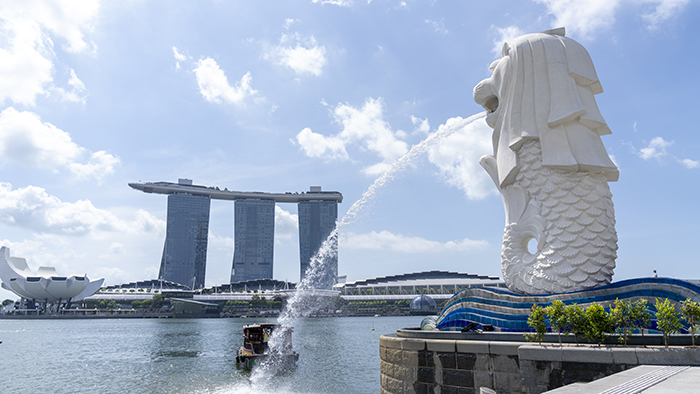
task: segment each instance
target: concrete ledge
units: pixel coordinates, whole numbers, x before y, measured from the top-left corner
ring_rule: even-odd
[[[386,348],[395,349],[401,349],[401,339],[395,337],[381,336],[380,339],[380,346],[385,346]],[[384,342],[382,345],[381,339],[384,338]]]
[[[417,340],[401,338],[401,349],[404,350],[417,351],[421,351],[426,349],[426,342],[421,340]]]
[[[489,342],[481,341],[475,341],[457,340],[456,342],[457,352],[462,353],[489,353]]]
[[[700,365],[700,349],[666,348],[636,348],[636,354],[639,364],[654,365]]]
[[[456,352],[456,341],[452,340],[442,340],[436,339],[438,340],[426,340],[427,351],[446,352]]]
[[[489,342],[489,351],[491,354],[502,355],[518,355],[518,348],[526,343],[520,342]]]
[[[549,361],[562,362],[562,348],[557,346],[558,347],[550,346],[540,346],[524,345],[519,347],[518,354],[521,360],[544,361]]]
[[[562,362],[596,363],[613,364],[612,348],[600,347],[566,347],[562,349]]]
[[[613,364],[626,364],[635,365],[639,364],[637,356],[636,348],[621,348],[619,349],[614,349],[612,353],[613,359]]]

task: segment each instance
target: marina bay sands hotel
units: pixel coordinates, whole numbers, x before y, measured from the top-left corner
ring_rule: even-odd
[[[204,288],[211,199],[234,200],[234,252],[231,276],[231,283],[257,279],[273,279],[273,264],[275,207],[277,203],[298,203],[300,263],[300,278],[303,279],[312,258],[335,227],[337,219],[337,204],[342,202],[342,194],[334,191],[322,191],[320,186],[312,186],[308,192],[296,193],[273,193],[232,191],[192,184],[191,179],[179,179],[177,184],[166,182],[129,183],[130,187],[144,192],[168,195],[166,237],[160,266],[159,279],[180,283],[193,289]],[[329,262],[332,278],[337,278],[337,255],[334,261]]]

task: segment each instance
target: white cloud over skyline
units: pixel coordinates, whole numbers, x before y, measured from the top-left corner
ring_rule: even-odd
[[[605,30],[609,30],[616,21],[616,14],[622,10],[629,12],[633,11],[646,22],[647,29],[654,30],[662,23],[679,14],[690,0],[589,0],[582,1],[578,0],[534,0],[535,2],[546,5],[547,13],[555,17],[551,27],[566,27],[568,36],[579,35],[585,39],[591,39]],[[649,12],[649,6],[653,7],[653,11]]]
[[[674,141],[667,141],[660,137],[654,137],[649,143],[646,147],[642,148],[637,152],[638,156],[644,160],[650,160],[654,159],[659,161],[668,154],[666,148],[672,145]]]
[[[509,27],[500,28],[492,27],[495,28],[495,36],[493,41],[494,45],[492,51],[497,58],[500,57],[504,43],[511,41],[516,38],[527,33],[516,26],[507,26]]]
[[[18,111],[12,107],[8,107],[0,113],[0,157],[4,161],[10,161],[21,165],[58,172],[60,167],[66,168],[79,178],[100,180],[105,176],[114,172],[114,167],[121,163],[119,158],[104,151],[91,153],[86,149],[76,144],[68,133],[47,122],[42,122],[37,114],[27,111]],[[82,163],[82,157],[89,155],[88,163]]]
[[[53,86],[54,63],[55,55],[52,34],[61,39],[63,51],[78,53],[96,50],[96,46],[85,41],[85,35],[93,30],[93,25],[99,9],[99,1],[87,1],[77,2],[65,0],[63,1],[7,1],[0,3],[0,35],[6,38],[0,45],[0,101],[9,100],[17,104],[34,105],[37,95],[48,95]],[[61,95],[62,99],[72,101],[83,101],[76,95],[81,93],[76,74],[71,70],[71,78],[68,82],[73,88],[72,94]]]
[[[462,240],[442,242],[428,240],[420,237],[412,236],[406,236],[399,234],[394,234],[388,231],[372,231],[368,233],[360,234],[350,232],[345,234],[341,232],[341,237],[339,241],[341,247],[344,248],[358,250],[366,249],[371,250],[387,250],[402,253],[432,253],[455,252],[463,252],[483,248],[488,246],[488,242],[481,240],[473,240],[466,238]]]
[[[230,85],[224,72],[219,66],[215,60],[211,58],[206,58],[198,61],[197,66],[194,70],[200,93],[207,101],[218,104],[224,102],[236,105],[243,105],[245,99],[257,93],[251,86],[252,77],[250,72],[247,72],[235,86]]]
[[[695,160],[689,159],[685,158],[687,159],[682,159],[678,160],[679,163],[688,169],[691,169],[700,168],[700,162]]]
[[[332,112],[335,121],[344,127],[338,134],[328,137],[314,132],[309,128],[305,128],[297,135],[296,140],[307,156],[334,159],[349,160],[349,156],[346,149],[350,145],[357,145],[376,154],[384,160],[361,170],[367,175],[378,175],[386,171],[393,162],[405,154],[408,150],[408,144],[396,137],[406,135],[402,130],[393,131],[389,123],[383,119],[383,99],[368,98],[360,109],[347,104],[339,104]]]
[[[443,178],[448,184],[464,191],[467,198],[474,200],[482,199],[497,192],[492,182],[486,172],[479,164],[479,158],[486,154],[491,154],[492,149],[491,140],[492,130],[482,118],[467,124],[459,131],[454,133],[443,139],[430,148],[428,155],[429,161],[438,167]],[[438,128],[448,127],[461,120],[461,118],[452,118]]]
[[[352,0],[312,0],[313,3],[318,3],[323,5],[326,4],[335,5],[343,7],[350,7],[354,4]]]
[[[275,205],[275,240],[277,241],[281,239],[290,239],[298,234],[298,215],[285,210],[278,205]]]
[[[97,208],[88,200],[80,200],[73,203],[65,202],[47,193],[45,189],[35,186],[13,189],[11,184],[4,182],[0,182],[0,221],[27,229],[37,233],[41,233],[85,236],[95,239],[105,238],[108,233],[120,232],[125,233],[154,233],[160,235],[164,234],[165,222],[142,210],[137,210],[133,219],[129,220],[121,219],[109,211]]]
[[[316,40],[313,36],[304,39],[297,33],[290,35],[286,34],[282,34],[278,45],[272,47],[265,53],[264,57],[278,64],[289,68],[294,71],[297,75],[311,74],[315,76],[321,75],[323,68],[327,62],[325,46],[319,46]],[[286,22],[285,26],[289,27],[290,23]]]

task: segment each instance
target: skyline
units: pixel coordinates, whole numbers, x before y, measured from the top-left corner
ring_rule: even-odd
[[[157,278],[165,238],[167,198],[147,196],[129,188],[128,182],[193,180],[194,184],[244,191],[303,192],[315,185],[344,194],[338,209],[339,220],[386,168],[441,127],[483,111],[472,99],[472,88],[488,75],[505,39],[561,26],[589,51],[604,91],[595,97],[612,134],[601,138],[620,171],[620,181],[610,183],[616,214],[619,248],[614,280],[653,275],[700,279],[700,261],[689,251],[697,235],[700,138],[697,132],[700,77],[693,72],[700,5],[688,0],[495,1],[482,4],[445,2],[320,0],[272,4],[213,2],[179,3],[166,7],[156,2],[123,2],[115,4],[94,1],[7,1],[0,4],[0,242],[36,270],[40,265],[53,266],[60,272],[106,278],[106,285]],[[477,159],[491,152],[491,129],[481,120],[443,139],[379,190],[357,219],[343,228],[339,241],[338,274],[353,280],[431,270],[500,276],[500,252],[504,215],[500,196]],[[205,286],[228,283],[233,255],[233,203],[212,200]],[[274,279],[299,281],[298,214],[290,204],[276,205]]]

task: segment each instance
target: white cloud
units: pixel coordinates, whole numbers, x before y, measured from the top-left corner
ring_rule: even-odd
[[[48,194],[44,188],[32,186],[13,190],[10,183],[0,183],[0,221],[15,226],[28,229],[34,232],[65,235],[81,235],[99,239],[108,237],[108,233],[120,232],[125,233],[164,233],[165,222],[156,218],[142,210],[137,211],[134,219],[129,221],[120,219],[109,211],[96,208],[89,200],[80,200],[74,203],[61,202],[57,197]]]
[[[490,154],[492,149],[491,140],[492,130],[482,118],[473,122],[468,123],[460,130],[441,140],[431,147],[428,153],[429,161],[438,167],[441,174],[447,183],[464,191],[467,197],[473,200],[482,199],[489,195],[497,192],[497,191],[485,170],[479,165],[479,158],[486,154]],[[452,118],[438,128],[440,130],[462,120],[461,118]]]
[[[378,175],[387,169],[389,165],[402,156],[408,151],[408,145],[395,137],[405,135],[401,130],[394,132],[388,122],[383,120],[383,103],[381,99],[368,98],[360,110],[347,104],[339,104],[333,111],[334,120],[343,126],[343,130],[335,136],[327,137],[313,132],[307,127],[297,135],[297,140],[308,157],[319,157],[329,159],[350,159],[345,146],[356,144],[369,151],[373,152],[382,158],[382,162],[364,168],[363,172],[369,175]]]
[[[304,128],[296,137],[297,141],[304,151],[307,156],[310,157],[347,160],[349,157],[342,139],[337,137],[328,137],[314,132],[309,128]]]
[[[70,77],[68,80],[68,85],[72,86],[68,92],[65,88],[58,87],[54,87],[52,90],[56,92],[62,99],[63,101],[67,101],[85,104],[87,96],[86,92],[86,88],[84,84],[77,76],[74,70],[70,68]]]
[[[317,42],[313,36],[302,40],[298,33],[293,35],[289,35],[283,34],[278,45],[271,48],[265,53],[264,58],[273,60],[278,64],[291,68],[297,75],[310,74],[317,76],[321,75],[323,68],[327,63],[325,46],[319,46]]]
[[[289,18],[285,19],[284,25],[283,26],[287,31],[291,26],[291,25],[297,22],[300,22],[300,20],[296,19]]]
[[[655,4],[657,5],[653,13],[642,14],[642,18],[647,22],[647,28],[651,30],[657,29],[661,23],[671,18],[682,11],[682,9],[691,1],[687,0],[648,0],[645,2]]]
[[[313,3],[322,4],[328,4],[340,6],[349,7],[353,5],[353,1],[351,0],[312,0]]]
[[[427,117],[426,119],[422,119],[411,115],[411,119],[412,123],[414,126],[414,133],[417,133],[426,134],[430,131],[430,127]]]
[[[428,240],[418,237],[406,236],[385,231],[378,232],[372,231],[373,232],[363,234],[351,233],[343,234],[340,240],[340,244],[343,249],[351,249],[358,250],[362,249],[377,250],[388,250],[396,252],[409,253],[429,253],[452,252],[464,252],[483,248],[488,246],[488,242],[481,240],[471,240],[467,238],[456,241],[440,242]]]
[[[659,161],[667,154],[666,148],[673,144],[673,141],[670,142],[666,141],[661,137],[654,137],[651,141],[648,146],[639,150],[638,155],[641,159],[648,160],[655,159]]]
[[[74,143],[69,134],[49,123],[43,122],[37,114],[26,111],[19,112],[12,107],[7,107],[0,115],[0,158],[26,166],[52,170],[58,172],[57,167],[66,167],[77,176],[84,179],[93,178],[98,180],[114,171],[114,167],[120,163],[119,158],[103,151],[92,153]],[[88,163],[84,164],[78,161],[86,154],[90,154],[90,159]]]
[[[8,100],[27,105],[34,105],[37,95],[48,95],[53,86],[54,59],[53,42],[49,34],[53,34],[65,41],[63,47],[66,51],[76,53],[88,51],[91,47],[85,40],[85,34],[93,31],[93,23],[99,8],[98,0],[77,2],[65,0],[61,1],[8,1],[0,3],[0,35],[7,38],[0,47],[0,101]],[[60,95],[63,100],[79,101],[74,95]],[[76,85],[69,81],[75,90]]]
[[[253,89],[250,84],[252,79],[250,72],[246,73],[238,83],[234,86],[229,85],[226,75],[213,58],[209,58],[197,61],[197,66],[194,70],[196,75],[197,82],[201,93],[207,101],[219,104],[223,101],[236,105],[242,105],[246,98],[253,95],[258,92]]]
[[[500,56],[504,43],[511,41],[516,38],[527,33],[516,26],[510,26],[502,28],[495,28],[495,37],[493,41],[494,45],[492,51],[497,57]]]
[[[114,167],[120,163],[120,159],[104,151],[99,151],[91,154],[91,157],[89,162],[85,164],[77,163],[72,163],[68,166],[71,171],[81,179],[87,179],[94,178],[99,179],[106,175],[114,173]]]
[[[180,69],[180,62],[183,62],[187,60],[187,56],[186,56],[179,51],[174,45],[172,48],[173,54],[176,60],[176,69]]]
[[[449,31],[445,28],[444,24],[444,20],[436,21],[431,20],[426,18],[425,23],[431,25],[436,33],[444,36],[449,34]]]
[[[298,215],[289,212],[283,209],[276,205],[275,208],[275,239],[290,239],[295,236],[298,232]]]
[[[215,234],[210,231],[208,235],[208,240],[207,244],[209,249],[216,249],[223,250],[229,252],[233,250],[234,246],[234,241],[232,237],[219,236]]]
[[[615,22],[615,14],[622,9],[626,12],[639,7],[644,8],[650,4],[655,6],[654,12],[640,15],[646,23],[646,27],[651,30],[658,28],[659,24],[680,13],[690,0],[589,0],[585,1],[577,0],[534,0],[538,3],[543,4],[547,7],[547,13],[554,16],[553,27],[566,27],[568,33],[576,34],[589,39],[602,31],[609,29]]]
[[[678,162],[687,168],[690,169],[700,168],[700,162],[698,161],[693,160],[689,159],[681,159],[683,160],[678,160]]]

